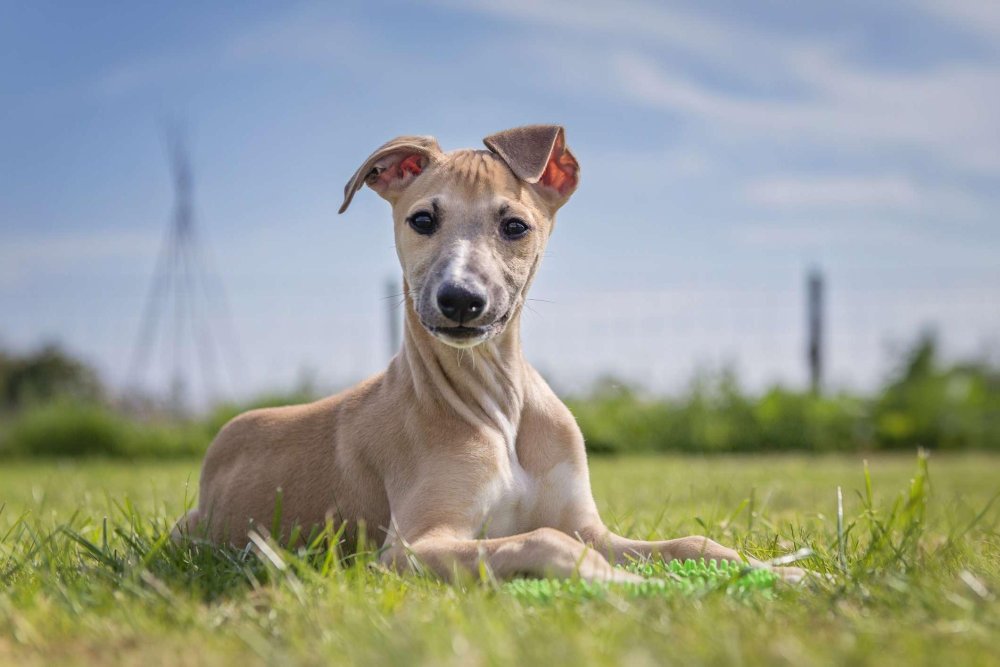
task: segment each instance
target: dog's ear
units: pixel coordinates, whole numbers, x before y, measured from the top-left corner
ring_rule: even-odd
[[[506,130],[486,137],[483,142],[489,149],[502,158],[519,179],[534,186],[556,209],[564,204],[577,187],[579,176],[579,166],[574,156],[566,146],[564,128],[556,125],[530,125]]]
[[[428,136],[402,136],[391,140],[380,147],[362,164],[345,186],[343,203],[339,210],[341,214],[347,209],[356,192],[366,183],[381,196],[391,202],[432,162],[437,160],[442,154],[436,138]]]

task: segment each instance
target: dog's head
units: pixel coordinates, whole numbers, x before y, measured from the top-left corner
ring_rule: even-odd
[[[579,166],[566,145],[562,126],[540,125],[512,129],[484,138],[488,150],[465,150],[443,153],[433,137],[398,137],[381,146],[361,166],[345,187],[345,198],[340,210],[342,214],[362,185],[367,184],[392,205],[397,250],[409,296],[422,326],[438,339],[453,347],[472,347],[500,334],[521,308],[553,226],[556,212],[569,198],[578,184]]]

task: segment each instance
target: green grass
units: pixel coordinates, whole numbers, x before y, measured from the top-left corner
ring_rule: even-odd
[[[580,600],[597,598],[604,599],[611,595],[629,597],[661,597],[674,595],[701,596],[722,592],[728,595],[743,597],[755,595],[772,596],[779,583],[779,577],[772,571],[730,562],[700,559],[665,563],[660,560],[638,561],[627,564],[624,569],[648,577],[643,583],[628,583],[611,586],[597,582],[589,582],[576,579],[563,580],[543,579],[517,579],[504,583],[501,590],[530,602],[550,603],[558,599]]]
[[[913,456],[875,456],[866,475],[860,456],[662,457],[593,460],[594,490],[604,517],[618,530],[640,539],[702,533],[763,559],[809,546],[817,555],[806,564],[827,575],[799,588],[785,585],[762,573],[745,575],[738,569],[641,563],[631,566],[666,582],[639,587],[595,587],[576,582],[494,582],[488,575],[453,586],[417,576],[401,577],[374,569],[371,553],[341,561],[321,546],[264,559],[251,552],[175,549],[163,536],[196,489],[197,461],[117,462],[1,462],[0,472],[0,664],[455,664],[985,664],[996,664],[995,646],[1000,627],[1000,501],[992,503],[1000,478],[1000,455],[971,454],[931,457],[928,470]],[[843,489],[844,518],[838,531],[837,486]]]

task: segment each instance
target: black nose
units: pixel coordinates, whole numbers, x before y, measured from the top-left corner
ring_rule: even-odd
[[[451,283],[446,283],[440,287],[437,293],[437,302],[439,310],[445,317],[462,325],[471,322],[480,316],[484,312],[486,304],[486,298],[482,295],[462,286]]]

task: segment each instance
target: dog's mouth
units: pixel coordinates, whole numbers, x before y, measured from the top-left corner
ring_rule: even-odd
[[[451,347],[464,348],[474,347],[486,341],[503,326],[496,323],[483,326],[428,326],[424,327],[436,338]]]
[[[451,326],[427,327],[432,334],[460,340],[464,340],[476,338],[488,335],[492,330],[494,325],[481,326],[475,327],[461,325],[459,326]]]
[[[489,324],[478,326],[457,325],[451,326],[432,326],[422,322],[425,329],[435,337],[447,344],[457,347],[471,347],[483,342],[502,331],[510,317],[511,311],[509,311]]]

